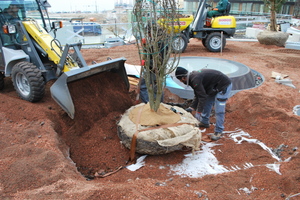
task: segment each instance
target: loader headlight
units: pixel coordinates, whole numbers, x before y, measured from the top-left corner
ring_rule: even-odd
[[[11,24],[7,25],[3,25],[2,29],[5,34],[15,34],[16,32],[16,26]]]
[[[58,29],[63,27],[62,21],[56,21],[52,22],[52,29]]]

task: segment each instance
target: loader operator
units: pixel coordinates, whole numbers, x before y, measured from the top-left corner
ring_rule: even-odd
[[[11,23],[13,24],[20,19],[18,15],[19,9],[19,5],[18,5],[15,3],[11,3],[8,8],[5,8],[1,14],[0,12],[0,26],[2,27],[3,25]],[[4,45],[12,43],[11,37],[10,37],[6,34],[4,34],[2,29],[1,27],[0,33],[2,40]]]
[[[214,7],[211,11],[207,12],[207,17],[210,18],[215,17],[217,15],[222,15],[225,11],[227,7],[228,1],[229,0],[220,0],[215,8]]]
[[[192,87],[194,91],[194,98],[190,107],[185,110],[191,112],[200,123],[199,126],[202,127],[209,128],[210,124],[209,120],[213,105],[215,110],[216,122],[215,131],[213,135],[211,135],[211,140],[217,140],[221,138],[223,134],[224,127],[225,111],[226,102],[229,97],[232,87],[231,81],[228,76],[219,71],[211,69],[202,69],[198,71],[192,71],[190,74],[185,68],[181,67],[177,67],[175,74],[176,78],[178,79],[183,83]]]
[[[4,12],[4,17],[6,18],[7,22],[13,22],[17,20],[20,20],[18,13],[19,11],[19,5],[15,4],[16,3],[11,3],[8,8],[4,9],[3,14]]]

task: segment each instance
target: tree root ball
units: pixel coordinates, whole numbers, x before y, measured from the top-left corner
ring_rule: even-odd
[[[280,47],[284,47],[287,40],[290,34],[282,32],[266,31],[261,31],[257,36],[257,38],[260,44],[271,45],[275,45]]]
[[[201,132],[198,126],[200,122],[182,108],[161,103],[159,110],[165,110],[158,115],[157,112],[151,111],[150,106],[147,104],[142,103],[128,109],[122,116],[117,125],[118,127],[118,136],[126,148],[131,149],[132,139],[136,136],[135,152],[141,154],[156,155],[169,153],[178,150],[180,150],[184,147],[189,147],[195,150],[199,150],[201,139]],[[168,115],[168,118],[178,119],[174,122],[169,124],[162,120],[162,124],[144,125],[138,120],[147,117],[148,121],[153,121],[152,118],[164,118],[166,117],[161,115]],[[142,112],[135,112],[137,109],[142,110]],[[140,115],[138,116],[131,116],[133,115]],[[156,119],[155,122],[160,121]],[[132,119],[135,119],[133,123]]]

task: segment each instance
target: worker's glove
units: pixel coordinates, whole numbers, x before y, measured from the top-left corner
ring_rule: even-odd
[[[195,117],[199,122],[201,119],[201,112],[196,112]]]
[[[141,41],[141,42],[144,46],[146,43],[146,38],[142,38]]]
[[[213,8],[213,10],[218,11],[218,8]]]
[[[195,110],[194,109],[190,107],[186,109],[184,110],[191,113]]]
[[[145,66],[145,60],[141,60],[141,66]]]

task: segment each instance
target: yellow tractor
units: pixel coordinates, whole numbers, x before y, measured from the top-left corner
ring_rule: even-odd
[[[75,109],[68,87],[68,83],[77,80],[85,78],[106,71],[111,71],[119,74],[129,90],[129,83],[124,65],[126,58],[120,58],[106,61],[88,66],[85,61],[81,53],[81,43],[71,44],[66,44],[64,48],[55,37],[57,29],[62,27],[62,21],[55,21],[51,22],[46,10],[50,6],[47,0],[16,0],[12,1],[0,0],[0,23],[1,27],[0,34],[0,90],[4,88],[4,77],[11,77],[16,91],[21,98],[30,102],[35,102],[39,101],[43,98],[45,91],[45,84],[51,80],[56,80],[50,88],[51,96],[67,113],[73,120],[75,113]],[[53,34],[49,34],[52,30]]]
[[[225,47],[226,43],[226,38],[232,37],[235,33],[236,29],[236,21],[234,17],[229,15],[231,5],[229,1],[226,9],[221,15],[214,16],[209,26],[206,22],[207,20],[207,14],[209,6],[206,2],[206,0],[200,0],[198,8],[195,16],[180,17],[175,29],[178,34],[174,39],[172,45],[173,51],[178,52],[184,52],[187,47],[190,38],[197,38],[202,40],[202,44],[211,52],[220,52]]]

